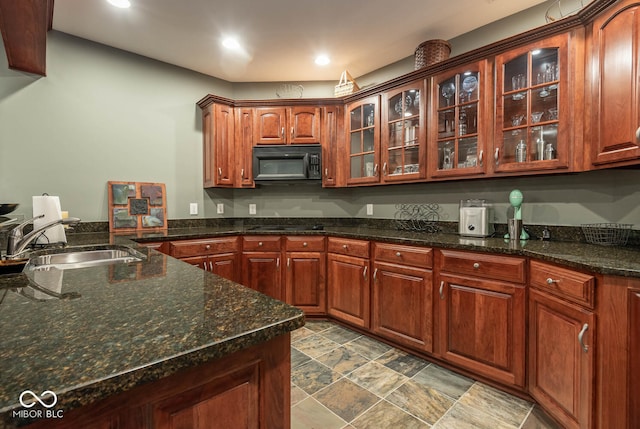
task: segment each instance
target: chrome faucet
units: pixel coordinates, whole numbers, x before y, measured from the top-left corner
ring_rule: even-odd
[[[41,233],[57,225],[77,225],[81,220],[78,218],[68,218],[56,220],[46,224],[24,235],[24,227],[45,216],[44,214],[25,221],[16,226],[9,232],[7,244],[7,259],[18,257],[32,242],[36,240]]]

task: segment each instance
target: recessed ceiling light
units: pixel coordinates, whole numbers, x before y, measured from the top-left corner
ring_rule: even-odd
[[[240,49],[240,45],[236,38],[228,37],[222,41],[223,46],[228,49],[233,50],[238,50]]]
[[[123,8],[128,8],[132,5],[131,4],[129,0],[107,0],[110,4],[116,7]]]
[[[316,57],[315,62],[318,65],[326,65],[330,63],[330,60],[328,56],[324,55],[318,55],[320,56]]]

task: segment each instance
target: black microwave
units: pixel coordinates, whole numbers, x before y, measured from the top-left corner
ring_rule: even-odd
[[[315,145],[300,145],[254,146],[253,151],[253,177],[255,182],[302,181],[320,182],[322,178],[321,157],[321,145],[313,144]]]

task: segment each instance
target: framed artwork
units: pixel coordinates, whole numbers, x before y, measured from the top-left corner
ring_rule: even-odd
[[[166,203],[166,188],[164,183],[125,182],[108,181],[109,209],[109,226],[110,232],[129,232],[167,230]]]

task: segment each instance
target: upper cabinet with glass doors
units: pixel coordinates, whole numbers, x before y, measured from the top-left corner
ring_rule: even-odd
[[[346,156],[344,161],[337,161],[346,163],[347,172],[346,176],[348,185],[375,183],[379,182],[380,164],[379,111],[379,96],[372,96],[347,105],[346,112],[347,137],[346,148]]]
[[[572,108],[571,104],[580,99],[572,100],[572,96],[577,93],[574,89],[581,81],[581,73],[575,64],[581,60],[580,48],[573,49],[571,59],[568,54],[571,42],[571,34],[561,34],[521,48],[512,50],[496,57],[496,118],[493,159],[495,172],[518,172],[556,169],[565,171],[572,167],[572,144],[580,122],[579,115],[574,116],[574,111],[581,112],[580,108]]]
[[[488,119],[491,112],[491,73],[487,60],[445,72],[433,78],[432,103],[432,126],[430,130],[429,161],[431,177],[447,177],[485,173],[484,153],[490,137],[491,123]]]
[[[424,123],[425,119],[425,80],[421,80],[383,94],[382,101],[381,154],[381,182],[408,181],[426,178],[426,132]]]

